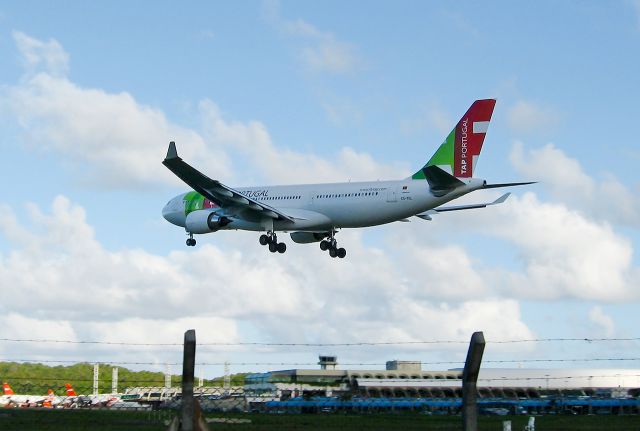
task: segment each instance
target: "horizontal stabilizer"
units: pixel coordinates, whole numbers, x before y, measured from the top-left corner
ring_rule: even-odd
[[[482,187],[483,189],[500,188],[506,187],[517,186],[535,184],[538,182],[534,181],[532,182],[520,182],[508,183],[490,184],[486,184]]]
[[[503,203],[509,197],[511,193],[506,193],[495,200],[491,202],[485,203],[465,205],[442,207],[438,207],[415,216],[427,220],[431,220],[430,215],[437,214],[437,213],[453,211],[473,209],[482,208]]]
[[[433,211],[438,212],[444,212],[462,210],[481,208],[486,208],[484,207],[500,204],[506,201],[506,200],[510,195],[512,193],[506,193],[501,196],[493,202],[467,205],[453,206],[435,208]]]

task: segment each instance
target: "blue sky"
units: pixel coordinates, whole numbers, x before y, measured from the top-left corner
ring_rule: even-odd
[[[636,136],[640,26],[640,4],[636,1],[600,2],[395,2],[274,2],[192,2],[182,7],[169,2],[42,3],[25,1],[0,5],[0,148],[4,157],[0,204],[0,268],[2,332],[25,337],[173,342],[192,325],[201,339],[229,341],[338,342],[468,338],[474,330],[484,330],[490,340],[536,337],[634,337],[637,326],[640,205],[637,170],[640,150]],[[514,196],[502,207],[340,234],[350,259],[330,262],[315,246],[292,245],[284,257],[265,254],[253,233],[223,232],[203,237],[195,250],[184,248],[184,233],[161,220],[160,207],[185,187],[160,164],[169,140],[176,140],[184,157],[230,186],[404,177],[423,165],[473,99],[490,97],[499,99],[476,174],[491,181],[540,180],[536,186],[513,190]],[[496,347],[493,358],[574,356],[598,357],[603,346],[538,346]],[[463,350],[370,350],[336,352],[347,360],[461,358]],[[21,357],[127,361],[126,352],[96,352],[73,348],[65,352],[21,344]],[[266,356],[313,361],[317,351],[284,352],[269,352],[217,350],[212,357],[253,363]],[[631,354],[637,343],[608,346],[619,358]],[[175,352],[146,352],[149,361],[175,360]],[[485,191],[467,199],[478,201],[498,196]],[[15,347],[0,344],[0,354],[8,359]]]

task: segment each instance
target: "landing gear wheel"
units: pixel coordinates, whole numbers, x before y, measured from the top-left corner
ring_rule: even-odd
[[[277,244],[275,242],[271,242],[270,244],[269,242],[269,251],[273,253],[275,253],[277,250]]]
[[[335,258],[337,255],[338,254],[336,249],[332,247],[332,248],[329,249],[329,253],[332,258]]]
[[[277,249],[278,253],[285,253],[286,249],[286,244],[284,243],[278,243],[277,245]]]
[[[339,248],[337,251],[337,256],[340,258],[344,258],[346,255],[346,249],[342,248]]]
[[[264,246],[265,245],[266,245],[270,242],[270,238],[267,235],[263,234],[259,237],[259,243]]]
[[[322,251],[326,251],[329,247],[329,242],[325,240],[322,240],[320,243],[320,248]]]
[[[188,238],[186,241],[186,245],[189,246],[195,246],[196,244],[196,240],[192,238]]]

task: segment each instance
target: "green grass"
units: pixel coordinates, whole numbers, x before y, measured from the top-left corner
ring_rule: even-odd
[[[260,430],[280,430],[284,431],[301,430],[335,430],[378,431],[394,430],[403,431],[425,430],[434,431],[458,431],[462,429],[462,416],[428,416],[411,413],[404,414],[307,414],[292,415],[260,414],[206,415],[210,417],[245,418],[253,420],[251,424],[223,424],[217,423],[210,429],[221,430],[247,431]],[[555,430],[613,431],[640,430],[640,416],[566,416],[549,415],[536,417],[536,429],[542,431]],[[511,420],[513,431],[521,431],[527,423],[529,416],[480,416],[478,425],[479,431],[501,431],[503,420]]]
[[[10,409],[0,409],[0,431],[51,431],[55,430],[74,431],[88,430],[105,431],[148,431],[167,430],[162,421],[169,418],[170,412],[131,412],[100,410],[61,410],[39,409],[25,409],[14,408]]]
[[[290,431],[297,430],[311,431],[322,430],[363,430],[371,431],[394,430],[405,431],[422,430],[436,431],[461,430],[461,416],[428,416],[412,413],[398,414],[220,414],[207,414],[207,418],[223,418],[250,419],[252,423],[242,424],[210,423],[210,430],[224,430],[243,431],[266,430]],[[55,430],[74,431],[84,430],[101,431],[158,431],[167,429],[165,423],[177,413],[168,411],[156,412],[134,412],[99,410],[52,410],[0,409],[0,431],[51,431]],[[548,415],[536,417],[536,429],[542,431],[571,431],[575,430],[594,431],[640,430],[640,416],[568,416]],[[511,420],[513,431],[523,430],[529,416],[481,416],[479,422],[479,431],[500,431],[504,420]]]

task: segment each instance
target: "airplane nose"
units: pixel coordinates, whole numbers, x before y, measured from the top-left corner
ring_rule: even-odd
[[[169,205],[165,205],[162,210],[162,215],[165,220],[170,221],[170,214],[169,216],[170,211],[168,207],[169,207]]]
[[[173,224],[179,226],[184,226],[184,212],[180,209],[170,203],[163,207],[162,211],[162,215],[164,219]]]

